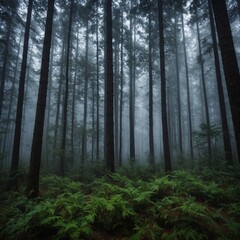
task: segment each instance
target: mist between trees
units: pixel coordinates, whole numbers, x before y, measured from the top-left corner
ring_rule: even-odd
[[[1,74],[0,97],[0,169],[10,169],[9,188],[17,189],[17,179],[19,166],[29,166],[28,194],[34,197],[38,195],[40,167],[43,172],[56,173],[63,176],[72,171],[81,171],[85,165],[103,164],[107,171],[114,172],[117,167],[146,164],[169,172],[174,169],[187,167],[192,168],[212,167],[222,164],[234,165],[239,161],[240,143],[240,84],[239,71],[240,49],[240,0],[200,0],[164,1],[160,0],[102,1],[52,0],[46,1],[1,1],[0,8],[1,15],[0,38],[0,70]]]

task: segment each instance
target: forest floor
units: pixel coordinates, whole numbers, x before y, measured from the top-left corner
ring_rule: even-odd
[[[55,175],[41,176],[40,197],[34,200],[29,200],[24,194],[24,186],[21,186],[19,192],[4,192],[5,177],[1,175],[0,210],[0,240],[50,239],[75,240],[83,239],[90,240],[121,240],[125,239],[136,240],[178,240],[185,239],[240,240],[240,173],[239,169],[230,168],[223,171],[205,169],[200,172],[178,170],[166,175],[153,174],[147,170],[143,171],[139,174],[130,174],[116,173],[99,177],[86,181],[79,180],[77,176],[61,178]]]

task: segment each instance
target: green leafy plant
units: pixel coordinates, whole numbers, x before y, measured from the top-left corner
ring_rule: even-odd
[[[120,173],[111,174],[100,178],[96,178],[93,182],[82,183],[70,178],[62,178],[53,175],[42,177],[40,188],[40,197],[35,200],[28,200],[22,193],[4,192],[1,196],[0,226],[0,239],[9,240],[31,239],[38,240],[45,239],[62,240],[67,239],[71,240],[92,239],[129,239],[133,240],[178,239],[200,239],[237,240],[240,232],[239,209],[240,189],[238,185],[234,184],[239,176],[239,172],[230,169],[226,172],[205,169],[207,171],[198,173],[187,171],[179,170],[165,176],[153,175],[147,179],[141,179],[131,178]]]

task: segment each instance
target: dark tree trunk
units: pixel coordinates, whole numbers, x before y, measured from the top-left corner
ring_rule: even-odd
[[[19,162],[20,142],[21,136],[22,118],[23,110],[24,94],[25,80],[27,65],[28,48],[29,42],[29,35],[30,31],[31,19],[33,4],[33,0],[29,0],[28,6],[27,19],[25,28],[24,41],[23,52],[21,69],[20,76],[19,85],[18,96],[17,107],[16,120],[14,138],[12,157],[10,176],[8,187],[10,189],[17,189],[17,174]]]
[[[208,105],[207,93],[206,89],[206,85],[204,69],[204,65],[202,53],[201,40],[200,35],[199,22],[197,9],[195,9],[195,13],[197,17],[197,37],[198,41],[199,57],[199,62],[201,70],[201,75],[202,85],[203,95],[204,107],[207,127],[210,128],[210,119]],[[207,137],[208,153],[208,162],[209,166],[211,165],[212,155],[211,137],[209,133]]]
[[[130,13],[130,34],[129,38],[130,42],[129,53],[129,72],[130,70],[129,77],[130,77],[129,82],[130,87],[129,88],[129,120],[130,144],[130,161],[131,165],[134,161],[135,163],[135,133],[134,128],[135,130],[134,121],[134,83],[133,66],[134,68],[133,59],[133,41],[132,36],[133,32],[132,13]],[[132,8],[132,0],[131,2],[131,10]]]
[[[105,132],[105,145],[104,149],[105,153],[105,159],[108,171],[115,172],[114,146],[114,131],[113,108],[113,62],[112,39],[112,0],[105,0],[105,122],[104,126]]]
[[[122,166],[122,127],[123,105],[123,82],[124,78],[123,78],[124,73],[123,68],[124,68],[123,49],[123,44],[124,40],[123,33],[124,29],[123,31],[123,11],[122,9],[121,18],[121,41],[120,58],[120,66],[121,64],[120,71],[120,99],[119,108],[120,106],[119,113],[119,149],[119,166]]]
[[[216,76],[218,92],[220,109],[221,118],[221,122],[223,133],[224,150],[225,154],[225,159],[228,164],[231,165],[233,164],[232,150],[231,147],[230,136],[227,121],[227,116],[224,98],[224,94],[223,90],[221,73],[219,55],[218,53],[217,40],[215,29],[213,12],[212,11],[211,0],[208,0],[209,15],[210,19],[211,32],[213,44],[213,48],[215,65]]]
[[[163,2],[162,0],[158,0],[158,11],[159,31],[159,36],[160,56],[160,63],[161,83],[161,98],[162,118],[162,122],[163,140],[164,156],[165,170],[166,172],[170,172],[172,171],[172,167],[170,153],[169,139],[168,126],[167,112],[166,83],[165,63],[164,42],[164,32],[163,11]]]
[[[69,85],[69,73],[70,53],[70,44],[71,38],[72,22],[73,8],[74,0],[71,0],[70,10],[69,19],[68,32],[67,43],[66,62],[66,73],[65,92],[63,106],[63,113],[62,111],[63,117],[63,130],[62,134],[61,151],[60,163],[60,167],[59,172],[60,170],[60,175],[63,176],[65,175],[66,167],[65,160],[66,153],[66,148],[67,128],[67,119],[68,105]]]
[[[115,55],[114,53],[115,59],[114,63],[115,67],[114,84],[114,126],[115,148],[115,159],[117,163],[119,161],[118,157],[119,141],[119,128],[118,124],[119,116],[119,53],[119,35],[117,32],[117,35],[115,39]]]
[[[194,158],[193,147],[192,130],[192,114],[191,107],[190,94],[190,90],[189,81],[190,83],[189,76],[189,71],[187,53],[186,46],[185,33],[183,17],[183,11],[182,9],[181,18],[182,28],[183,34],[183,38],[184,56],[185,70],[186,74],[186,78],[187,94],[187,103],[188,115],[189,133],[189,140],[190,154],[192,160]]]
[[[88,87],[89,75],[88,77],[89,72],[88,68],[89,42],[89,23],[87,18],[86,35],[86,43],[85,62],[85,73],[84,92],[84,109],[83,124],[82,143],[82,163],[83,165],[87,157],[87,122],[88,104]]]
[[[234,127],[237,146],[238,156],[239,161],[240,159],[240,96],[240,77],[237,59],[232,36],[226,5],[226,0],[211,0],[214,13],[220,47],[221,51],[223,66],[225,77],[228,93],[232,115]]]
[[[97,80],[97,91],[96,106],[97,110],[96,119],[96,159],[99,160],[99,143],[100,135],[99,131],[100,131],[99,119],[100,101],[99,90],[100,92],[99,79],[99,35],[98,33],[99,29],[98,12],[98,3],[97,6],[97,12],[96,35],[96,63],[97,77],[96,82]]]
[[[79,40],[78,36],[79,31],[77,28],[77,46],[76,50],[75,65],[75,69],[74,78],[73,87],[72,92],[73,90],[72,103],[72,108],[71,125],[71,158],[70,167],[73,167],[75,155],[74,147],[74,143],[75,137],[74,139],[75,133],[74,134],[75,126],[75,115],[76,97],[76,86],[77,80],[78,66],[79,44]]]
[[[50,152],[51,147],[49,145],[50,141],[49,140],[50,121],[51,107],[52,86],[53,85],[52,81],[53,69],[53,63],[54,49],[54,45],[51,48],[50,58],[49,75],[49,80],[48,86],[49,84],[47,95],[47,102],[46,113],[46,117],[45,122],[46,120],[46,126],[44,130],[45,134],[44,139],[45,137],[45,141],[44,152],[45,152],[44,157],[44,161],[43,163],[46,168],[50,167],[49,166],[49,158]],[[55,36],[54,32],[52,37],[53,37],[52,41],[54,44],[55,37]]]
[[[39,192],[39,178],[41,159],[42,146],[43,132],[45,112],[47,92],[48,80],[49,64],[51,43],[52,33],[52,28],[54,8],[54,0],[49,0],[48,5],[47,16],[45,28],[45,34],[43,46],[42,62],[41,67],[40,79],[38,97],[36,114],[32,145],[30,163],[28,180],[27,185],[27,194],[29,198],[34,198],[38,196]]]
[[[33,57],[33,44],[32,44],[28,60],[28,64],[26,73],[25,82],[24,96],[23,107],[22,124],[22,128],[21,133],[22,131],[21,140],[20,151],[19,155],[22,156],[24,155],[24,149],[26,152],[26,148],[24,148],[24,144],[26,140],[26,138],[25,134],[24,134],[27,129],[26,116],[26,111],[28,107],[28,100],[29,90],[30,74],[30,70],[31,64]]]
[[[97,132],[96,141],[96,159],[99,160],[100,152],[99,154],[100,148],[99,149],[100,138],[100,116],[99,118],[100,110],[100,98],[99,93],[100,89],[99,82],[99,51],[98,49],[97,51],[97,104],[96,102],[97,108],[96,125],[96,134]],[[97,50],[98,48],[98,44],[99,46],[98,39],[97,41]]]
[[[151,12],[149,12],[148,26],[149,36],[149,44],[148,48],[149,52],[148,55],[149,67],[148,71],[149,69],[149,160],[151,165],[154,165],[155,161],[154,156],[154,144],[153,125],[153,77],[152,70],[153,72],[152,61],[152,25]]]
[[[59,132],[59,123],[60,109],[62,93],[63,77],[64,64],[65,54],[65,44],[66,39],[65,36],[63,42],[62,46],[61,61],[61,67],[59,79],[58,91],[57,98],[56,115],[55,121],[54,138],[53,148],[54,152],[54,160],[56,163],[57,154],[58,156],[57,151],[58,153],[57,148],[58,148],[57,143]]]
[[[94,153],[95,137],[95,83],[93,80],[91,84],[92,92],[92,143],[91,158],[92,162],[94,159]]]
[[[17,78],[18,68],[20,57],[20,53],[22,38],[22,33],[21,31],[20,39],[18,44],[17,57],[16,59],[14,72],[12,86],[11,85],[11,90],[9,106],[7,116],[7,122],[5,130],[5,134],[3,144],[3,148],[2,153],[6,160],[7,159],[8,161],[10,153],[9,151],[10,150],[6,151],[8,137],[9,139],[11,134],[10,131],[10,127],[12,123],[11,122],[11,117],[13,105],[15,88]],[[1,162],[0,168],[3,167],[3,162]],[[5,153],[7,152],[9,152],[6,156]]]
[[[183,151],[182,134],[182,128],[181,107],[181,99],[180,86],[180,82],[179,65],[179,57],[178,50],[177,33],[177,17],[175,17],[175,22],[174,26],[175,30],[174,35],[174,41],[176,57],[176,68],[177,86],[177,106],[178,124],[178,141],[180,154],[182,157]]]
[[[10,19],[8,23],[9,23],[7,27],[8,27],[6,39],[6,43],[4,52],[4,56],[2,69],[1,74],[0,91],[0,118],[1,120],[2,112],[4,97],[4,92],[7,72],[7,68],[9,56],[9,50],[10,40],[10,36],[12,29],[12,20]]]

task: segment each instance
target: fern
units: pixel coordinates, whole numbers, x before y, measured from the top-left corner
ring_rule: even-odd
[[[28,239],[51,239],[55,240],[66,239],[72,240],[81,239],[95,239],[99,232],[110,239],[118,238],[125,239],[164,239],[191,240],[214,239],[219,240],[238,239],[240,228],[239,214],[240,210],[239,200],[240,190],[239,185],[230,184],[237,179],[238,173],[225,173],[226,183],[220,178],[218,171],[207,171],[208,175],[179,170],[162,177],[153,175],[146,180],[126,177],[118,173],[97,179],[93,182],[84,185],[69,178],[62,178],[55,176],[44,177],[41,181],[41,198],[31,201],[19,193],[10,193],[1,195],[2,210],[0,214],[0,239],[12,240],[21,238]]]

